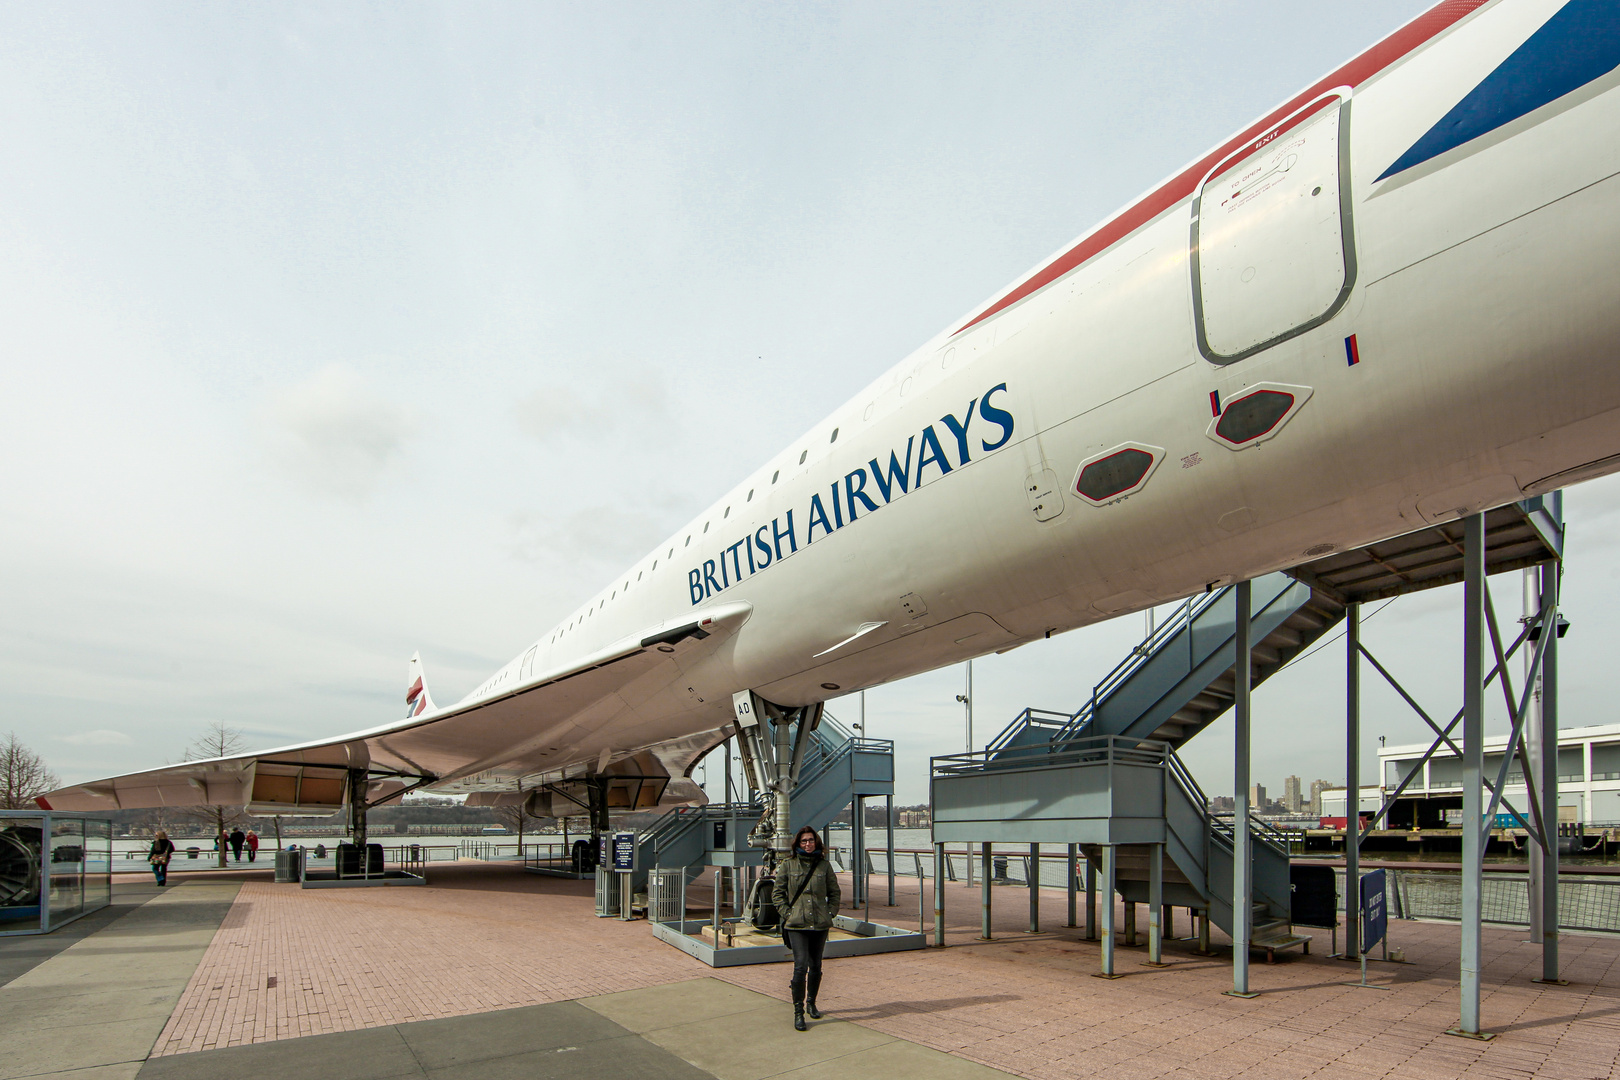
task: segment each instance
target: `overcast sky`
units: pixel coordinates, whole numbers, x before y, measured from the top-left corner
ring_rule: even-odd
[[[420,648],[438,701],[453,701],[724,489],[930,335],[1179,166],[1423,9],[1417,0],[1245,3],[926,6],[872,4],[0,4],[0,461],[0,730],[13,727],[69,781],[172,760],[206,722],[224,719],[260,746],[335,734],[397,717],[407,658]],[[1614,544],[1620,485],[1572,492],[1564,723],[1609,722],[1605,651],[1620,593]],[[1342,649],[1327,648],[1258,692],[1255,776],[1278,790],[1285,774],[1342,779]],[[1139,615],[976,664],[979,742],[1026,706],[1073,709],[1141,634]],[[1455,589],[1402,600],[1371,619],[1365,635],[1439,712],[1455,709],[1460,669]],[[870,692],[870,733],[899,740],[902,801],[925,799],[926,756],[961,748],[960,667]],[[1212,793],[1230,790],[1230,720],[1192,742],[1184,755]],[[1392,695],[1368,693],[1367,745],[1419,735]],[[1516,617],[1518,580],[1497,586]]]

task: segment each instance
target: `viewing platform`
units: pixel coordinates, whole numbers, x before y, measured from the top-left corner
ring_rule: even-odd
[[[754,1080],[768,1076],[835,1075],[844,1080],[1106,1077],[1390,1077],[1611,1076],[1620,1065],[1611,1012],[1620,991],[1620,937],[1566,935],[1566,987],[1533,984],[1540,958],[1520,927],[1484,929],[1484,1011],[1498,1038],[1482,1044],[1442,1034],[1456,1010],[1456,924],[1395,920],[1390,939],[1408,963],[1369,965],[1380,992],[1356,988],[1354,966],[1312,952],[1257,970],[1255,1000],[1227,998],[1229,942],[1215,930],[1212,956],[1199,956],[1183,922],[1166,935],[1163,968],[1142,965],[1146,950],[1120,947],[1120,980],[1094,980],[1099,946],[1061,923],[1064,890],[1041,889],[1050,923],[1030,934],[1020,904],[998,904],[991,940],[981,940],[978,889],[946,884],[945,948],[828,961],[821,1003],[827,1017],[802,1035],[791,1029],[785,964],[713,970],[658,941],[645,923],[593,918],[590,882],[531,876],[512,863],[463,860],[436,865],[426,888],[314,892],[272,882],[268,870],[175,874],[166,890],[119,875],[112,907],[47,937],[0,941],[0,1076],[115,1080],[290,1075],[335,1078],[529,1076]],[[872,916],[901,926],[918,918],[917,878],[899,878],[894,908],[872,901]],[[694,907],[706,902],[701,880],[691,888]]]

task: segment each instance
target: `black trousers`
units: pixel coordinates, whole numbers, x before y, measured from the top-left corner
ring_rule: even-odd
[[[821,981],[821,964],[829,932],[825,930],[802,930],[784,929],[784,936],[793,953],[794,967],[790,985],[793,1003],[800,1006],[808,996],[812,1000],[816,999]]]

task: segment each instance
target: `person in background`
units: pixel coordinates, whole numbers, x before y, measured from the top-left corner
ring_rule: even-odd
[[[169,839],[165,830],[158,830],[150,846],[148,858],[158,886],[165,886],[167,867],[176,847]]]
[[[256,854],[260,845],[260,839],[255,831],[249,830],[246,835],[244,844],[248,854],[248,861],[251,863],[256,861]]]
[[[234,859],[239,862],[241,860],[242,850],[245,840],[245,835],[239,827],[235,827],[229,836],[228,841],[233,854]]]
[[[783,928],[783,937],[793,952],[794,966],[790,987],[794,1008],[794,1028],[799,1031],[807,1030],[805,1018],[820,1019],[817,997],[821,981],[821,963],[828,936],[841,904],[839,881],[825,855],[824,843],[813,828],[805,825],[795,837],[792,854],[776,866],[772,898]]]

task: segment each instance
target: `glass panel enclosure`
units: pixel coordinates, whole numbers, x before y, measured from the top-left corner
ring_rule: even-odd
[[[83,883],[85,855],[84,842],[84,823],[83,819],[51,817],[50,821],[49,902],[50,923],[53,928],[82,913],[84,909]]]
[[[110,821],[103,819],[85,819],[83,823],[85,840],[84,891],[84,911],[89,912],[110,904],[111,894],[112,844]]]
[[[0,818],[0,933],[39,931],[41,927],[41,882],[43,817],[8,817]]]
[[[54,813],[0,810],[0,936],[51,932],[81,916],[111,904],[111,826],[109,820]]]

